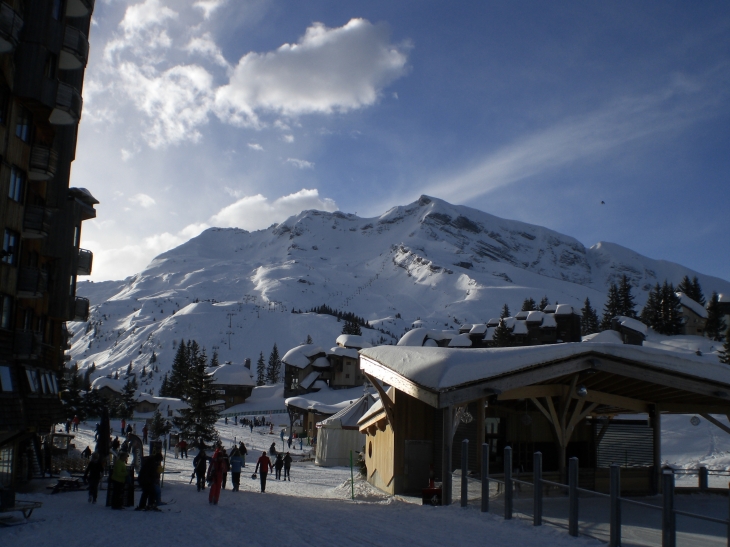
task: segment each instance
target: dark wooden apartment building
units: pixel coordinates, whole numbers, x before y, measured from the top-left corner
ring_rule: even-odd
[[[94,0],[0,0],[0,229],[3,233],[0,276],[0,488],[12,489],[42,471],[41,439],[57,421],[65,420],[58,393],[58,376],[64,365],[69,335],[65,321],[88,319],[89,301],[75,295],[77,275],[91,274],[92,254],[79,247],[82,222],[95,217],[94,205],[98,203],[86,189],[70,187],[69,181],[82,105],[81,91],[88,52],[88,35]]]

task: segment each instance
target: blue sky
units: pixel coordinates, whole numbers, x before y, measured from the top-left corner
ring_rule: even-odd
[[[723,2],[397,2],[200,0],[196,2],[103,0],[96,4],[90,36],[91,54],[85,80],[84,108],[71,184],[88,188],[100,201],[97,219],[84,224],[83,244],[95,252],[94,280],[119,279],[142,270],[152,257],[215,225],[262,229],[306,208],[335,209],[370,217],[428,194],[504,217],[534,223],[571,235],[588,246],[600,241],[616,242],[648,256],[678,262],[707,274],[730,279],[730,4]]]

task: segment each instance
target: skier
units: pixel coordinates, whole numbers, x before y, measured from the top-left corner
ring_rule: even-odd
[[[233,491],[239,491],[240,480],[241,470],[243,462],[243,459],[240,453],[239,449],[234,447],[231,452],[229,460],[232,478]]]
[[[219,446],[214,453],[210,467],[209,472],[211,480],[211,486],[209,496],[209,503],[214,505],[218,504],[223,476],[228,470],[228,463],[227,456],[224,449],[220,446]]]
[[[264,451],[259,459],[258,459],[254,473],[254,476],[260,467],[260,475],[261,493],[265,492],[266,482],[266,478],[268,473],[272,466],[266,452]]]
[[[207,462],[210,458],[206,455],[205,450],[201,448],[197,456],[194,458],[193,463],[196,479],[197,491],[205,490],[205,482]]]
[[[243,467],[246,467],[245,462],[245,458],[248,452],[243,441],[241,441],[238,448],[239,450],[240,455],[242,459]]]
[[[281,480],[281,471],[284,465],[284,463],[282,457],[282,453],[277,453],[275,463],[274,461],[275,475],[276,480]]]
[[[103,464],[98,453],[97,452],[93,452],[84,474],[83,479],[84,484],[88,481],[89,487],[88,492],[89,490],[88,502],[95,504],[97,500],[98,490],[99,483],[104,471]]]
[[[290,469],[292,461],[292,458],[289,452],[287,452],[283,459],[284,469],[284,480],[289,480],[290,482]]]
[[[111,478],[112,480],[112,509],[120,510],[122,509],[123,501],[124,487],[127,476],[127,467],[126,462],[129,454],[123,450],[119,455],[114,464]]]

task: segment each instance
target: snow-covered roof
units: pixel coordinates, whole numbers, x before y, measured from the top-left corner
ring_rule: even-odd
[[[367,393],[347,407],[326,419],[316,424],[316,428],[358,429],[357,424],[362,417],[378,400],[369,393]]]
[[[471,339],[468,333],[463,333],[458,335],[451,339],[449,343],[449,347],[471,347],[472,343]]]
[[[700,304],[682,292],[677,292],[676,295],[679,299],[681,305],[689,309],[697,315],[703,318],[707,318],[707,312],[705,308]]]
[[[530,312],[528,311],[520,311],[513,317],[518,320],[525,320],[528,316]]]
[[[646,336],[648,331],[648,327],[643,323],[639,320],[624,316],[618,316],[613,319],[616,319],[620,325],[642,334]]]
[[[556,312],[557,306],[556,304],[548,304],[542,309],[543,313],[548,314],[552,314]]]
[[[482,334],[482,335],[486,332],[487,326],[486,324],[474,324],[468,333],[473,334]]]
[[[242,364],[230,364],[226,365],[221,365],[212,371],[214,385],[227,385],[250,386],[254,386],[256,383],[254,378],[250,370]]]
[[[328,354],[333,355],[347,357],[357,360],[359,356],[357,349],[351,348],[344,348],[339,346],[335,346],[329,350]]]
[[[495,331],[497,327],[488,327],[488,328],[483,338],[485,340],[493,340],[494,334]]]
[[[718,301],[721,302],[730,302],[730,294],[726,294],[722,293],[718,295]]]
[[[526,324],[526,321],[522,320],[517,320],[514,324],[514,328],[512,329],[512,333],[515,334],[528,334],[529,331]]]
[[[500,319],[501,318],[490,318],[486,325],[489,327],[495,327],[499,325]]]
[[[555,328],[558,326],[557,325],[554,314],[545,314],[543,317],[541,327],[544,328]]]
[[[400,346],[421,346],[426,345],[428,339],[437,341],[450,340],[459,335],[456,332],[448,330],[434,330],[423,328],[417,328],[409,331],[401,337],[397,344]]]
[[[299,384],[305,389],[309,389],[314,382],[318,379],[321,373],[320,371],[311,371]]]
[[[366,341],[362,335],[341,334],[336,340],[336,344],[342,347],[353,348],[359,349],[364,348],[372,347],[372,344]]]
[[[312,363],[313,368],[322,369],[327,369],[331,367],[331,365],[329,361],[326,357],[322,356],[315,359]]]
[[[572,305],[566,304],[560,304],[556,306],[555,315],[567,315],[574,314],[582,315],[579,311],[574,309]]]
[[[514,317],[508,317],[504,319],[504,323],[507,328],[512,329],[517,321],[518,320]]]
[[[549,345],[505,348],[484,348],[466,349],[383,346],[362,350],[361,355],[366,369],[368,360],[376,362],[420,386],[433,391],[442,391],[555,362],[592,354],[629,361],[634,361],[651,368],[693,376],[730,386],[730,367],[703,357],[678,353],[666,350],[626,344],[584,344],[567,343]]]
[[[358,424],[362,423],[366,421],[372,416],[373,416],[382,410],[383,406],[382,399],[378,398],[378,400],[371,406],[369,410],[364,413],[358,421]],[[386,390],[386,394],[392,401],[395,392],[395,388],[391,386]]]
[[[285,405],[302,409],[310,410],[322,414],[332,415],[349,406],[363,394],[363,387],[339,390],[330,389],[325,385],[320,391],[302,396],[297,396],[288,398],[284,401]]]
[[[543,312],[539,311],[530,311],[527,316],[526,321],[530,323],[538,323],[538,324],[542,323],[543,318],[545,314]]]
[[[324,350],[319,346],[311,344],[304,344],[291,349],[285,354],[282,360],[285,364],[302,369],[307,367],[311,363],[311,358],[319,354],[325,354]]]
[[[620,333],[616,331],[612,330],[606,330],[601,332],[587,335],[582,338],[582,342],[587,343],[608,343],[623,344],[623,339]]]
[[[92,389],[100,389],[106,387],[116,392],[121,393],[123,389],[125,382],[119,379],[116,380],[105,376],[102,376],[95,379],[91,384]]]

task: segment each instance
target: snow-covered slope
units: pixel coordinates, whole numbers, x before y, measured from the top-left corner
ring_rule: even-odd
[[[651,285],[666,278],[676,284],[685,275],[697,275],[705,292],[730,292],[730,283],[669,262],[649,259],[615,244],[599,243],[588,249],[573,238],[542,227],[504,219],[476,210],[424,196],[410,205],[396,207],[376,218],[360,218],[352,214],[305,211],[265,230],[250,233],[244,230],[213,228],[153,260],[146,270],[121,282],[79,283],[78,293],[90,297],[93,307],[89,324],[74,324],[72,356],[82,370],[95,361],[98,376],[132,365],[137,372],[148,364],[154,350],[160,371],[146,385],[156,387],[173,360],[176,340],[194,338],[210,352],[216,347],[222,361],[242,362],[247,357],[255,363],[261,351],[266,358],[276,342],[281,354],[311,337],[316,345],[332,347],[343,326],[334,317],[300,312],[322,304],[363,317],[379,330],[364,330],[365,337],[374,344],[393,343],[418,319],[423,327],[455,328],[462,322],[484,322],[497,315],[505,302],[515,311],[526,297],[581,306],[587,296],[600,311],[609,284],[625,273],[634,285],[637,303],[642,306]]]

